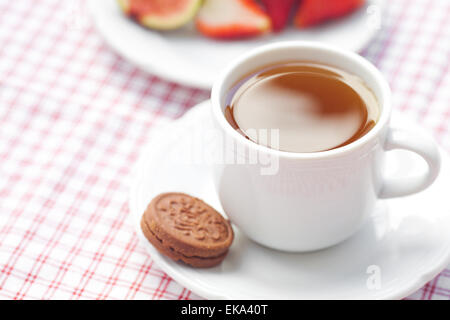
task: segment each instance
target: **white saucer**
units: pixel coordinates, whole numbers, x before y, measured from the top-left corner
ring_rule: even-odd
[[[434,184],[424,192],[412,196],[380,202],[369,222],[353,237],[337,246],[317,252],[301,254],[284,253],[265,248],[249,240],[235,228],[236,237],[228,256],[220,266],[210,269],[194,269],[166,258],[157,252],[144,237],[139,226],[140,218],[150,200],[159,193],[169,191],[182,191],[201,198],[218,210],[222,210],[215,193],[209,174],[209,166],[203,163],[189,164],[188,157],[183,156],[192,144],[204,135],[204,131],[210,123],[209,102],[204,102],[191,110],[183,117],[159,132],[145,149],[136,169],[131,189],[130,207],[134,224],[143,244],[156,263],[170,276],[178,282],[200,296],[211,299],[399,299],[412,294],[446,267],[450,261],[450,206],[448,194],[450,187],[450,158],[443,152],[442,172]],[[423,161],[406,152],[392,151],[389,158],[389,174],[401,175],[424,166]],[[398,121],[394,116],[393,125],[413,127],[413,123]]]
[[[222,68],[233,58],[257,46],[270,42],[296,40],[311,40],[324,42],[354,51],[361,51],[379,30],[378,22],[380,21],[382,0],[369,0],[365,6],[350,16],[321,26],[301,31],[292,27],[279,34],[241,41],[216,41],[203,37],[191,26],[175,31],[163,33],[145,29],[141,27],[126,17],[120,10],[116,0],[96,0],[87,2],[93,20],[98,30],[112,48],[125,58],[143,69],[166,79],[190,86],[204,88],[210,88],[218,70]]]

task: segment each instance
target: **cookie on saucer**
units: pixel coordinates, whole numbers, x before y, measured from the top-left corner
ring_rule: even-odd
[[[141,227],[145,236],[149,241],[159,252],[176,261],[181,261],[193,267],[202,268],[212,267],[221,263],[226,256],[233,240],[234,236],[230,222],[222,217],[216,210],[201,200],[183,193],[163,193],[154,198],[148,206],[141,219]]]

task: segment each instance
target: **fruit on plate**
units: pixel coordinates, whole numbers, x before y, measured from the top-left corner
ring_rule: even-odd
[[[338,18],[348,14],[360,7],[364,4],[364,0],[302,0],[294,19],[295,25],[300,28],[304,28],[315,25],[328,20]]]
[[[202,0],[118,0],[120,6],[125,13],[142,25],[151,29],[164,30],[169,30],[178,28],[184,25],[192,19],[201,6]]]
[[[246,38],[263,34],[271,30],[271,22],[268,16],[255,0],[206,0],[196,16],[196,27],[201,33],[209,37],[219,39],[227,39]]]
[[[272,29],[276,32],[281,31],[286,26],[288,21],[290,17],[291,10],[296,1],[297,0],[261,0],[271,20],[272,25]]]

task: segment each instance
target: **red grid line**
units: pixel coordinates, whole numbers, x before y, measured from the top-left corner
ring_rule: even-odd
[[[0,5],[0,18],[9,13],[2,30],[4,46],[0,47],[0,63],[7,72],[0,76],[2,88],[0,99],[0,169],[7,173],[0,190],[0,208],[6,218],[0,221],[0,251],[8,259],[0,265],[0,297],[11,299],[81,299],[189,299],[198,297],[176,283],[155,265],[139,242],[129,219],[126,196],[128,188],[125,182],[153,127],[162,118],[177,118],[196,103],[208,98],[208,92],[171,83],[140,71],[110,51],[91,27],[70,32],[80,32],[74,37],[66,37],[61,1],[43,1],[25,8],[15,0]],[[386,77],[394,84],[409,77],[415,79],[408,88],[394,88],[404,113],[426,118],[438,124],[434,129],[436,138],[445,143],[450,127],[450,109],[438,110],[441,105],[449,105],[448,97],[438,93],[445,92],[444,81],[449,71],[448,62],[434,61],[428,53],[437,50],[437,44],[446,30],[450,4],[440,4],[447,15],[438,21],[432,16],[439,1],[431,0],[426,3],[419,1],[387,2],[389,14],[386,37],[379,37],[363,54],[374,52],[373,60],[381,67],[390,62],[395,70],[384,70]],[[446,269],[410,298],[426,299],[450,298],[450,270]],[[416,94],[426,99],[428,107],[415,110],[408,105]],[[437,77],[422,77],[422,70],[435,67],[440,71]],[[418,36],[433,38],[426,49],[414,41]],[[422,59],[409,54],[417,49],[425,49],[427,53]],[[41,78],[41,73],[48,73],[39,86],[29,86]],[[427,82],[435,87],[425,92],[421,85]],[[89,103],[77,106],[75,98],[81,98]],[[410,66],[420,66],[415,74],[408,73]],[[404,34],[413,36],[405,43],[400,41]],[[36,39],[45,39],[47,46],[41,47]],[[390,54],[392,45],[399,49],[399,54]],[[79,70],[70,67],[70,61],[76,61]],[[444,47],[450,53],[450,46],[440,43]],[[96,87],[87,88],[86,81]],[[39,14],[32,8],[39,5]],[[43,127],[41,121],[51,124]],[[37,26],[29,33],[33,24]],[[429,25],[437,28],[423,28]]]
[[[390,32],[388,36],[384,42],[382,48],[374,60],[377,65],[381,61],[382,61],[389,47],[394,40],[401,22],[407,16],[408,10],[409,9],[413,7],[412,5],[406,5],[406,9],[405,7],[401,12],[401,13],[397,18],[399,22],[397,23],[392,27],[391,26]],[[414,0],[417,1],[419,0]]]
[[[403,50],[403,55],[399,58],[399,62],[394,70],[390,79],[391,87],[394,83],[395,85],[395,80],[397,79],[399,72],[402,68],[415,43],[415,39],[417,35],[421,30],[421,25],[425,20],[430,12],[430,10],[429,10],[433,3],[432,1],[428,1],[427,4],[422,12],[422,14],[416,24],[416,28],[411,32],[411,36],[410,40]],[[413,78],[416,79],[417,81],[417,78]]]
[[[441,38],[442,31],[445,30],[445,25],[448,24],[448,18],[450,11],[450,7],[448,7],[445,14],[442,18],[439,24],[439,29],[441,32],[436,33],[430,44],[427,48],[427,52],[432,52],[436,44]],[[411,87],[408,91],[408,96],[406,97],[405,102],[400,108],[402,110],[407,110],[407,104],[410,99],[411,95],[415,92],[417,88],[417,84],[418,84],[422,77],[421,75],[424,69],[419,67],[418,70],[412,78],[413,79],[413,83]],[[428,64],[429,58],[427,54],[422,60],[419,64],[424,66]],[[440,78],[442,79],[445,75],[442,71],[448,70],[448,63],[441,72]],[[409,44],[405,52],[409,51],[410,46]],[[422,112],[422,116],[426,115],[426,112]],[[428,107],[424,110],[429,109]],[[420,25],[420,23],[417,24]]]

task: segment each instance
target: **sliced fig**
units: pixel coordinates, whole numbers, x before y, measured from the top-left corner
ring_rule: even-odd
[[[170,30],[178,28],[189,22],[194,16],[201,6],[202,0],[117,0],[120,6],[125,13],[142,25],[151,29],[164,30]]]

